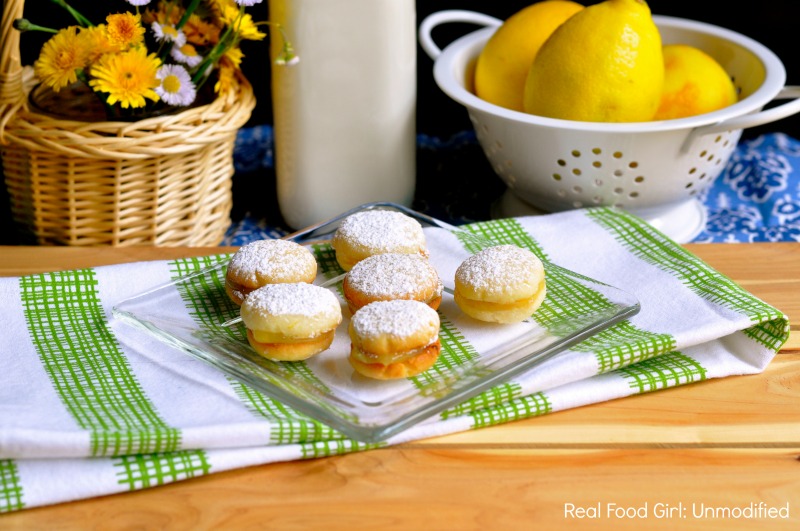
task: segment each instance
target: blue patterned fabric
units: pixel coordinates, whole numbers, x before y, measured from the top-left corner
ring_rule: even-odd
[[[699,242],[755,242],[800,241],[800,141],[783,134],[775,133],[740,142],[723,172],[701,198],[707,209],[708,217],[706,228],[694,241]]]
[[[740,142],[723,172],[714,183],[700,198],[707,210],[708,220],[705,230],[695,238],[694,242],[761,242],[800,241],[800,141],[781,133],[771,133]],[[457,225],[490,218],[489,207],[493,200],[502,194],[504,187],[489,166],[472,131],[464,131],[446,139],[424,135],[418,135],[418,176],[417,195],[413,207],[417,210]],[[235,149],[234,206],[244,203],[244,210],[234,210],[234,220],[222,245],[242,245],[257,239],[280,237],[292,231],[282,224],[274,195],[274,138],[271,126],[258,126],[240,130]],[[261,188],[254,201],[252,181],[260,182]],[[240,193],[237,198],[237,182],[247,184]]]

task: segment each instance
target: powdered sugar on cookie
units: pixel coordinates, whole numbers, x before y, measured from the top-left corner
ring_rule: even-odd
[[[409,250],[417,250],[422,253],[427,253],[425,239],[421,225],[415,220],[406,215],[399,212],[380,210],[357,212],[343,220],[334,238],[334,243],[338,239],[355,246],[372,249],[378,252],[388,252],[399,249],[409,252]]]
[[[456,281],[465,288],[476,293],[506,295],[510,292],[518,292],[521,296],[528,296],[539,288],[543,272],[543,267],[541,262],[532,252],[513,245],[501,245],[487,248],[466,259],[459,267],[456,272]]]
[[[437,339],[440,323],[438,313],[426,305],[417,301],[401,300],[374,302],[362,308],[353,316],[352,323],[355,332],[362,338],[377,338],[383,336],[392,336],[398,338],[406,338],[427,330],[430,334],[427,342],[433,342]]]
[[[273,315],[290,315],[312,318],[335,318],[341,314],[340,303],[334,294],[329,290],[315,285],[303,283],[296,283],[292,284],[275,284],[266,286],[252,292],[246,299],[246,311],[253,312],[263,312]]]
[[[304,277],[308,276],[313,277],[316,273],[316,262],[312,254],[304,247],[296,243],[284,240],[259,240],[246,245],[240,248],[231,260],[228,267],[231,274],[240,282],[253,285],[265,280],[276,283],[281,282],[291,282],[296,280],[298,276]]]
[[[441,291],[441,282],[436,271],[422,255],[387,253],[370,257],[358,263],[348,274],[348,283],[354,289],[372,298],[397,298],[425,290],[431,290],[440,295]]]

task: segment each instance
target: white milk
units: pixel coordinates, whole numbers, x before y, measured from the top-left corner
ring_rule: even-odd
[[[414,0],[270,0],[270,20],[282,24],[300,60],[295,66],[272,66],[273,111],[275,123],[277,190],[281,213],[290,227],[299,228],[327,219],[348,209],[371,201],[389,201],[409,205],[414,194],[416,166],[416,12]],[[272,27],[272,59],[280,52],[281,39]]]

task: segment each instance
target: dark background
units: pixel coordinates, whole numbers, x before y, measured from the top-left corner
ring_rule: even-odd
[[[796,40],[797,23],[800,6],[796,0],[771,0],[747,5],[747,9],[735,8],[732,2],[712,2],[673,0],[651,0],[649,4],[653,14],[674,16],[707,22],[739,32],[761,43],[779,56],[787,71],[787,85],[800,84],[800,76]],[[447,139],[454,134],[472,128],[465,110],[442,93],[435,84],[432,77],[433,62],[420,47],[418,51],[418,98],[417,129],[419,133]],[[245,55],[243,69],[254,88],[258,103],[248,125],[272,124],[269,67],[264,58],[268,56],[268,41],[248,42],[243,45]],[[504,19],[532,2],[531,0],[506,0],[495,2],[483,0],[416,0],[418,24],[428,14],[447,9],[464,9],[476,11]],[[27,0],[25,4],[25,16],[33,22],[58,28],[72,23],[68,15],[49,0]],[[108,13],[129,9],[129,5],[121,0],[70,0],[70,4],[93,20],[101,22]],[[800,139],[800,116],[796,115],[771,124],[745,130],[742,138],[751,138],[768,132],[782,132]],[[439,47],[477,28],[471,25],[450,24],[436,28],[433,35]],[[23,64],[32,64],[46,36],[38,33],[27,33],[22,36],[21,48]],[[0,243],[16,243],[10,228],[7,199],[4,186],[0,192]],[[269,19],[268,0],[247,9],[256,22]],[[590,0],[577,0],[587,6],[598,2]],[[302,43],[295,43],[299,53],[302,57]]]

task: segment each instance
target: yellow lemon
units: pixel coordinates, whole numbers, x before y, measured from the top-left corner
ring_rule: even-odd
[[[606,0],[579,11],[556,29],[537,54],[526,80],[523,109],[528,113],[560,119],[599,122],[638,122],[651,120],[660,104],[664,73],[661,38],[645,0]]]
[[[691,46],[682,44],[670,44],[663,47],[664,66],[665,70],[664,86],[660,105],[654,117],[655,121],[692,116],[714,111],[736,103],[738,98],[736,89],[729,75],[716,60],[701,50]]]
[[[523,111],[523,91],[526,78],[531,65],[540,47],[556,28],[578,11],[583,9],[583,5],[567,0],[544,0],[525,7],[508,18],[495,32],[483,48],[477,60],[474,80],[476,96],[489,102],[503,107],[519,111]]]

